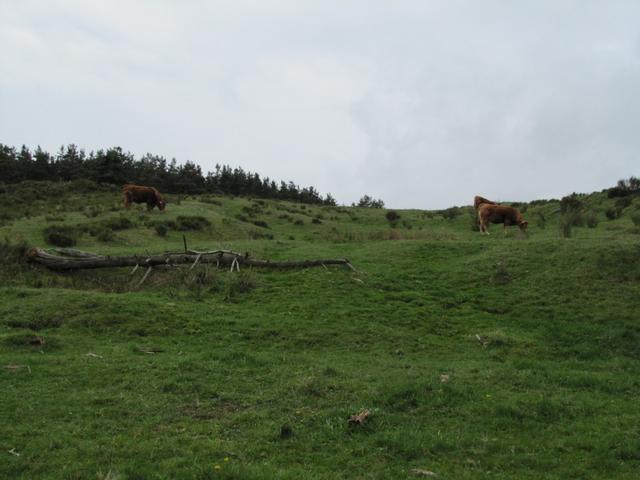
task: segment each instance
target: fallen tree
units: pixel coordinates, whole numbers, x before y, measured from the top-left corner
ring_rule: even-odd
[[[107,256],[71,249],[56,249],[52,252],[39,248],[33,248],[28,251],[27,256],[28,261],[42,265],[53,270],[67,270],[124,267],[146,267],[184,265],[191,264],[191,268],[195,267],[198,263],[213,264],[230,267],[231,270],[240,270],[240,266],[283,269],[290,268],[301,268],[332,265],[344,265],[351,269],[355,270],[347,259],[322,259],[291,261],[275,261],[256,259],[244,254],[227,250],[202,251],[188,250],[184,253],[168,252],[163,254],[153,255]]]

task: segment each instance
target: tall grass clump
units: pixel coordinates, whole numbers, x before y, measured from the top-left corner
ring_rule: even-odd
[[[230,302],[238,301],[239,297],[250,292],[259,286],[258,278],[250,271],[242,271],[236,274],[230,274],[227,278],[224,289],[225,296],[224,297],[225,301]]]

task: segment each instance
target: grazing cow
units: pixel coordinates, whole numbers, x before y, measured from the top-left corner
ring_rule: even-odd
[[[480,206],[480,205],[485,204],[493,205],[497,205],[496,203],[485,198],[480,196],[475,196],[474,199],[474,209],[477,211]]]
[[[160,211],[164,211],[166,204],[166,202],[158,190],[152,187],[134,185],[132,184],[127,184],[122,187],[124,198],[124,204],[127,209],[132,202],[135,203],[147,203],[147,210],[152,210],[156,205]]]
[[[506,227],[512,225],[517,225],[522,232],[526,232],[528,223],[517,209],[513,207],[491,204],[481,204],[478,210],[478,214],[480,229],[480,234],[485,233],[489,236],[488,227],[488,223],[503,224],[503,230],[506,234]]]

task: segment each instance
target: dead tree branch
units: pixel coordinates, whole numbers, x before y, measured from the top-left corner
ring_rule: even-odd
[[[27,254],[27,260],[44,266],[53,270],[69,270],[144,266],[148,268],[155,266],[189,264],[193,267],[196,263],[209,264],[234,268],[239,271],[241,266],[282,269],[293,268],[303,268],[327,265],[344,265],[351,269],[355,270],[347,259],[321,259],[315,260],[281,261],[260,260],[239,253],[226,250],[218,250],[203,252],[190,250],[186,253],[168,253],[156,255],[106,256],[74,250],[72,254],[67,250],[56,250],[51,252],[38,248],[32,248]]]

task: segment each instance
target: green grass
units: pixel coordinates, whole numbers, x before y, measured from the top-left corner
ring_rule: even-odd
[[[0,249],[0,478],[151,478],[323,479],[344,478],[415,478],[410,469],[427,469],[444,478],[636,478],[640,469],[640,236],[631,218],[636,205],[627,206],[621,217],[610,222],[603,213],[612,201],[597,193],[586,199],[601,220],[595,228],[572,227],[572,238],[560,237],[558,202],[526,209],[527,219],[542,211],[547,219],[544,230],[531,223],[528,239],[493,225],[489,238],[472,231],[467,210],[450,221],[432,212],[401,210],[397,228],[390,227],[385,210],[304,206],[282,202],[217,197],[187,198],[169,204],[166,213],[104,209],[86,216],[82,209],[118,203],[117,191],[58,198],[59,204],[29,206],[33,216],[15,218],[0,228],[0,238],[45,247],[42,230],[52,223],[79,227],[126,216],[135,226],[115,231],[113,240],[103,242],[85,231],[75,248],[111,254],[181,250],[183,233],[192,248],[230,248],[268,259],[349,258],[359,272],[338,268],[231,272],[206,269],[153,272],[141,288],[136,286],[144,271],[114,270],[57,274],[20,262],[20,248],[3,245]],[[177,221],[178,217],[202,216],[212,224],[199,230],[156,232],[152,222]],[[365,426],[349,427],[346,419],[366,407],[374,413]]]

